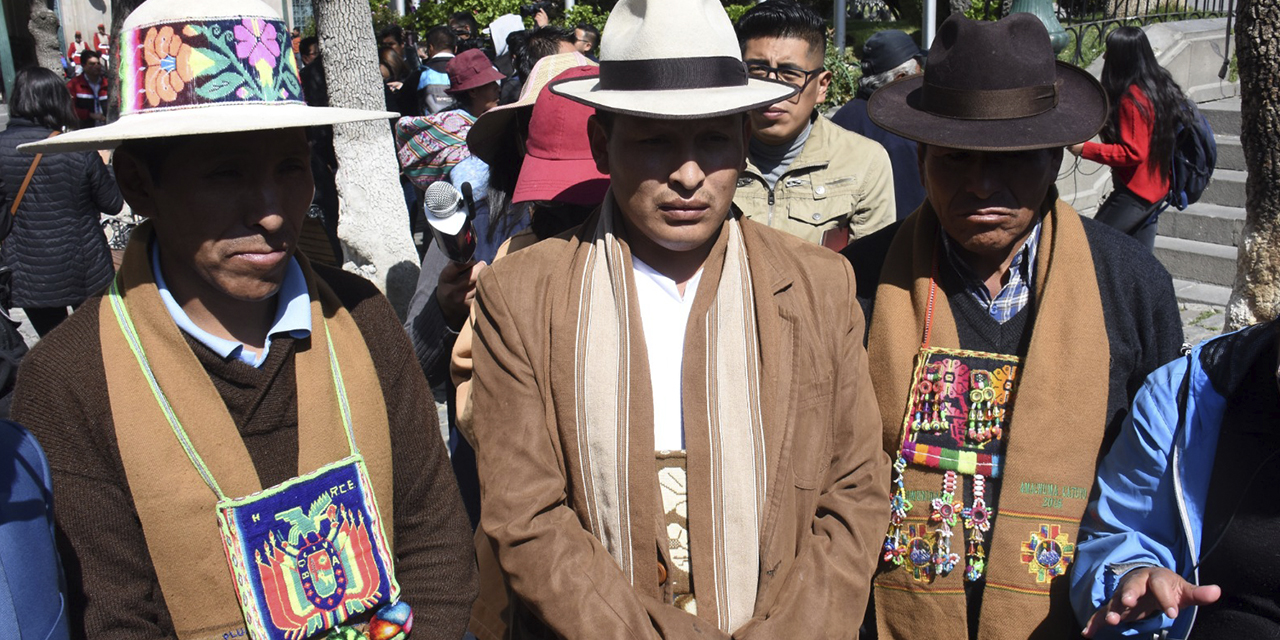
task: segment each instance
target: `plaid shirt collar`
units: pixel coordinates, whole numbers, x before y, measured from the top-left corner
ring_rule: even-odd
[[[948,260],[952,267],[961,277],[969,293],[975,297],[997,322],[1002,324],[1012,318],[1025,307],[1031,298],[1034,281],[1036,258],[1042,223],[1038,218],[1033,228],[1011,264],[1008,281],[993,299],[985,283],[975,275],[955,249],[952,241],[946,233],[940,229],[942,244]]]

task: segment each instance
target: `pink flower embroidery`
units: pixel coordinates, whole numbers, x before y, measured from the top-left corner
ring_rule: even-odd
[[[250,66],[256,67],[260,61],[265,61],[268,67],[274,68],[277,58],[281,53],[277,30],[273,24],[256,18],[245,18],[240,25],[236,25],[233,30],[236,41],[236,55],[242,59],[247,59]]]

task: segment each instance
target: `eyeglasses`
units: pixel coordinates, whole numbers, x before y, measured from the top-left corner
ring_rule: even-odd
[[[792,67],[786,67],[776,68],[761,64],[749,63],[746,68],[749,76],[760,79],[766,79],[773,78],[794,86],[803,91],[807,86],[814,76],[824,71],[826,67],[821,67],[811,70],[805,70]]]

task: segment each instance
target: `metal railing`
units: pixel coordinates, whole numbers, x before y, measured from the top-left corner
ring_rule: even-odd
[[[1079,65],[1087,64],[1099,55],[1105,47],[1105,41],[1108,34],[1120,26],[1143,26],[1162,22],[1224,17],[1234,12],[1235,0],[1059,0],[1057,7],[1057,16],[1069,38],[1070,62]]]
[[[1078,65],[1088,64],[1103,51],[1107,34],[1121,26],[1142,26],[1163,22],[1207,18],[1225,17],[1234,12],[1236,0],[1059,0],[1056,4],[1056,16],[1069,37],[1068,52],[1069,61]],[[1011,2],[995,0],[974,0],[975,12],[984,19],[995,20],[1007,13]]]

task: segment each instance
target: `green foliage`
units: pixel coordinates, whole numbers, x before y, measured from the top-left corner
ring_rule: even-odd
[[[736,24],[741,16],[755,4],[753,3],[746,4],[726,4],[724,7],[731,21]]]
[[[824,112],[830,109],[840,107],[853,98],[857,90],[857,84],[861,75],[860,66],[853,56],[853,47],[846,48],[843,58],[834,43],[829,40],[824,64],[832,74],[832,80],[827,92],[826,100],[818,106],[819,110]]]
[[[1002,10],[1002,0],[972,0],[970,6],[965,10],[964,15],[968,18],[976,20],[995,20],[1000,17]]]
[[[555,23],[572,28],[583,23],[591,24],[602,32],[608,17],[608,12],[597,6],[579,3],[565,12]]]

